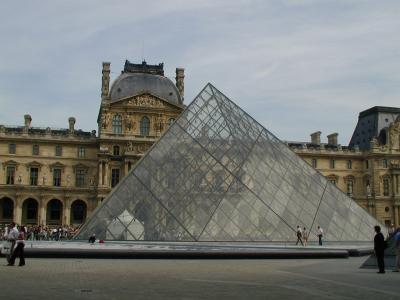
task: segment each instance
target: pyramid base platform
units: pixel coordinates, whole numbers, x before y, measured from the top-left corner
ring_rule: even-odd
[[[66,258],[131,259],[246,259],[310,259],[347,258],[350,256],[359,256],[370,255],[373,251],[371,243],[330,243],[324,246],[320,246],[313,244],[304,247],[286,243],[260,243],[238,242],[232,243],[210,242],[110,242],[90,244],[86,242],[69,241],[61,242],[34,241],[28,241],[25,248],[25,256],[33,258]]]

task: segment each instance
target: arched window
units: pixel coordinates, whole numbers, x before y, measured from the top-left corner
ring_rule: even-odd
[[[378,139],[380,145],[386,145],[387,143],[387,133],[385,129],[382,129],[379,134]]]
[[[149,135],[150,127],[150,121],[148,117],[146,116],[145,116],[141,119],[140,124],[140,134],[143,136],[147,136]]]
[[[57,199],[53,199],[47,203],[47,223],[49,224],[60,225],[62,220],[62,214],[63,206],[61,201]]]
[[[121,134],[122,132],[122,117],[118,114],[114,116],[112,122],[113,133],[116,134]]]
[[[74,224],[81,224],[85,221],[87,213],[87,206],[85,202],[81,200],[77,200],[73,202],[71,206],[71,223]]]

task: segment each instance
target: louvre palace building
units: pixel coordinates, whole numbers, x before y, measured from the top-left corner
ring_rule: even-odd
[[[164,75],[163,64],[150,65],[145,62],[134,64],[126,61],[121,73],[110,86],[110,63],[103,63],[101,82],[101,98],[97,122],[99,130],[87,132],[75,128],[75,118],[69,117],[67,129],[39,128],[34,126],[30,115],[24,115],[24,126],[0,125],[0,223],[15,222],[19,224],[56,226],[82,224],[86,219],[153,144],[184,110],[184,69],[177,67],[175,84]],[[399,226],[400,186],[400,108],[374,107],[360,113],[357,125],[348,147],[338,144],[338,133],[327,135],[327,142],[321,141],[321,132],[312,133],[310,142],[286,142],[290,148],[330,181],[383,223]]]

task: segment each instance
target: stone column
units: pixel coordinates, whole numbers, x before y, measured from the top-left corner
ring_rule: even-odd
[[[64,202],[63,209],[63,213],[62,224],[65,225],[70,225],[70,213],[71,209],[70,205],[70,201],[66,200]]]
[[[400,226],[399,221],[399,205],[397,202],[394,207],[394,218],[395,226],[396,228]]]
[[[103,185],[104,184],[107,188],[109,185],[109,178],[108,180],[109,174],[109,166],[107,161],[105,164],[105,176]]]
[[[46,209],[46,203],[45,205],[44,201],[40,201],[39,214],[39,225],[46,225],[47,220]]]
[[[99,163],[99,174],[98,178],[99,180],[98,184],[99,186],[103,185],[103,167],[102,169],[103,164],[101,160]]]
[[[128,174],[129,170],[128,169],[128,164],[130,164],[126,161],[125,160],[124,169],[124,173],[123,177],[124,177]]]
[[[22,203],[18,203],[20,202],[17,200],[16,200],[16,204],[14,206],[14,216],[13,220],[15,223],[20,224],[22,223]]]

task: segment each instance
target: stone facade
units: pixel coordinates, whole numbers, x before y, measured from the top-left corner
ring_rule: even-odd
[[[400,216],[400,118],[396,118],[393,122],[389,123],[386,129],[386,138],[379,140],[377,135],[370,140],[369,146],[362,150],[356,145],[353,147],[346,147],[337,144],[337,133],[328,136],[328,143],[320,143],[320,132],[311,134],[311,143],[299,142],[288,142],[288,146],[311,165],[319,171],[340,189],[351,197],[378,219],[387,225],[393,224],[398,228]],[[387,108],[392,111],[396,108]],[[400,109],[397,109],[397,113],[400,113]]]
[[[0,125],[0,223],[16,222],[20,224],[57,225],[80,225],[122,178],[180,114],[184,108],[181,97],[178,102],[162,98],[159,94],[167,92],[163,90],[154,91],[145,87],[137,86],[134,94],[126,96],[122,99],[110,99],[110,63],[103,63],[102,78],[101,101],[98,119],[98,134],[75,129],[75,117],[68,118],[68,129],[37,128],[31,126],[32,119],[30,115],[24,116],[24,126],[14,127]],[[131,71],[127,66],[134,68],[135,76],[158,76],[156,80],[163,80],[165,89],[174,89],[183,91],[183,69],[177,69],[177,87],[163,75],[162,64],[155,66],[148,65],[144,62],[137,65],[126,62],[124,76],[129,76]],[[161,70],[162,74],[154,74],[149,71]]]

